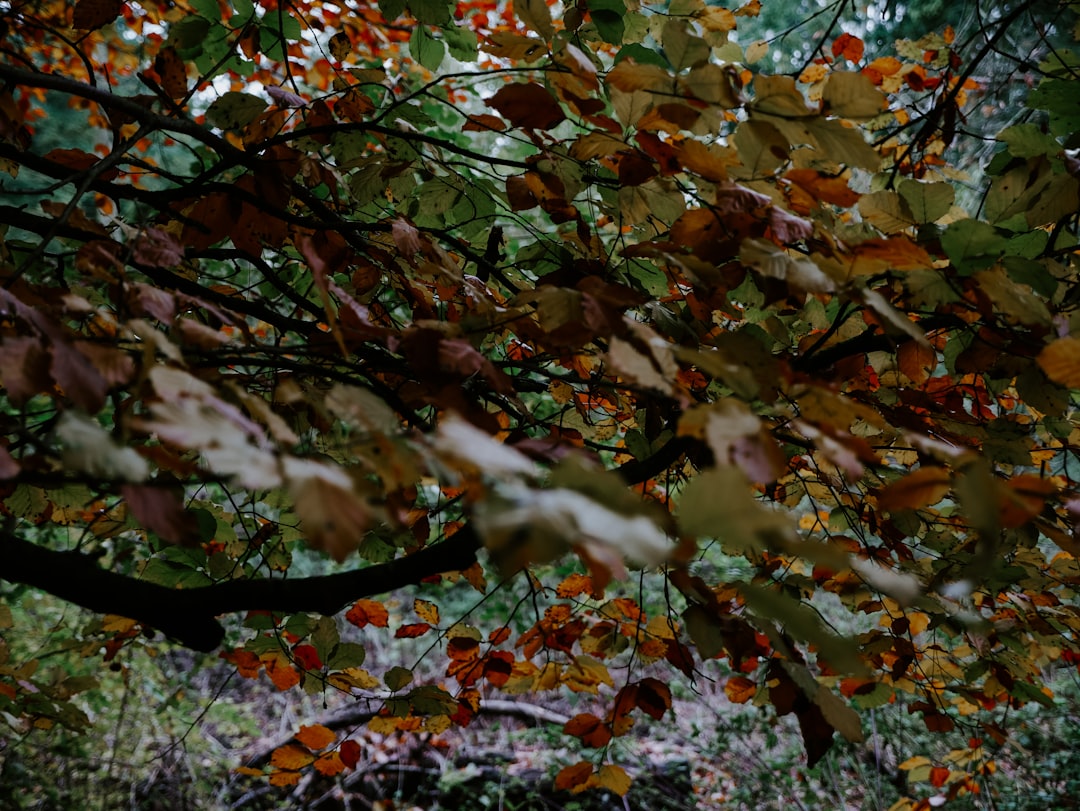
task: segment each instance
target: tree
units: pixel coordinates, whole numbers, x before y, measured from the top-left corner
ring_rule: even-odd
[[[3,516],[1,573],[11,603],[29,586],[101,614],[83,638],[108,659],[155,631],[197,651],[221,650],[245,677],[264,673],[281,689],[312,683],[378,700],[382,728],[437,730],[470,721],[485,689],[586,691],[599,700],[564,729],[598,751],[645,715],[662,722],[670,705],[669,670],[691,679],[725,659],[732,699],[760,698],[797,717],[813,763],[841,736],[862,738],[857,711],[908,693],[930,729],[948,729],[969,710],[1047,700],[1042,667],[1080,662],[1074,387],[1080,387],[1076,237],[1078,204],[1076,51],[1048,45],[1022,69],[1029,119],[1000,131],[986,175],[949,164],[949,149],[974,131],[988,57],[1020,27],[1060,41],[1073,20],[1066,7],[1004,6],[961,43],[949,27],[875,56],[840,25],[843,3],[795,75],[754,74],[764,44],[734,38],[760,10],[756,0],[733,9],[686,0],[656,10],[603,0],[566,5],[560,20],[536,0],[502,4],[391,0],[376,5],[193,0],[190,4],[46,1],[14,4],[0,63],[0,162],[16,182],[2,207]],[[448,657],[444,685],[417,684],[399,662],[369,662],[353,628],[390,626],[380,595],[426,582],[521,590],[532,609],[482,629],[419,595],[395,637],[426,637]],[[13,658],[0,646],[0,710],[20,728],[85,722],[68,699],[84,685],[34,681],[34,664]],[[314,729],[275,757],[273,780],[286,785],[311,766],[329,774],[355,766],[355,750]],[[625,771],[589,760],[563,769],[558,786],[627,789]],[[60,147],[38,149],[58,110],[76,111],[84,125]],[[843,637],[818,615],[825,594],[870,630]],[[343,565],[311,575],[308,547]],[[958,204],[957,183],[984,190],[968,209]],[[0,627],[15,641],[14,613],[0,605]],[[639,588],[617,591],[632,569]]]

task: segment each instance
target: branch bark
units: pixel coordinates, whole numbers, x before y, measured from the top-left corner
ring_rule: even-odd
[[[418,582],[433,575],[467,568],[475,562],[480,540],[468,524],[449,539],[393,561],[339,574],[291,579],[236,580],[190,589],[174,589],[102,569],[92,557],[81,553],[51,551],[4,531],[0,535],[0,579],[31,586],[97,613],[115,614],[135,619],[166,634],[184,646],[199,651],[212,651],[220,645],[225,634],[217,616],[259,609],[285,613],[313,612],[331,616],[356,599],[380,595]]]

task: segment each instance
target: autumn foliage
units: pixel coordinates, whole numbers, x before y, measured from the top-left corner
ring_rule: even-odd
[[[563,730],[597,753],[559,772],[557,788],[628,790],[630,776],[603,753],[636,724],[665,722],[674,684],[725,673],[727,697],[796,716],[812,764],[840,737],[861,741],[860,710],[908,695],[930,730],[946,730],[975,711],[1049,700],[1043,669],[1080,663],[1080,501],[1076,498],[1080,329],[1077,252],[1079,92],[1067,39],[1025,65],[1027,120],[1001,129],[984,166],[964,165],[989,80],[980,67],[1006,32],[1032,23],[1028,4],[1015,2],[963,41],[947,28],[881,53],[834,26],[793,76],[758,70],[770,44],[739,37],[761,8],[676,0],[661,12],[618,0],[571,3],[414,0],[359,2],[43,0],[16,4],[0,25],[0,168],[8,174],[0,207],[1,576],[91,609],[86,651],[110,660],[155,631],[284,689],[315,683],[378,703],[372,729],[439,732],[471,721],[486,695],[575,691],[595,697]],[[0,711],[19,728],[86,722],[68,699],[85,685],[44,684],[0,644]],[[324,727],[308,726],[272,755],[269,780],[280,786],[356,768],[359,746]],[[476,590],[526,588],[528,608],[486,627],[446,611],[431,588],[392,616],[379,596],[418,585]],[[426,640],[446,661],[443,680],[418,684],[404,662],[369,660],[359,632]],[[928,780],[956,796],[971,788],[965,772],[926,763]],[[342,563],[328,574],[296,575],[306,548]],[[864,632],[839,634],[818,613],[825,598]],[[1064,9],[1036,22],[1047,38],[1071,24]],[[41,148],[60,119],[75,123],[60,147]],[[15,639],[12,613],[0,604],[0,628]],[[1003,740],[1008,731],[990,724],[980,736]],[[724,577],[735,558],[752,574]]]

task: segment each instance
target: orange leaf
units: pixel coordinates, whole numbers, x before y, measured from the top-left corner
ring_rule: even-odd
[[[886,56],[873,60],[867,67],[867,69],[876,73],[881,76],[888,76],[893,75],[900,71],[903,65],[897,58],[890,56]]]
[[[346,620],[358,627],[364,627],[369,624],[379,627],[388,627],[389,616],[386,608],[380,603],[372,600],[360,599],[346,613]]]
[[[931,769],[930,774],[930,781],[932,786],[936,787],[940,787],[944,785],[948,778],[950,773],[950,769],[940,766],[936,766]]]
[[[746,677],[738,676],[729,679],[724,687],[725,693],[732,702],[741,704],[749,701],[753,698],[757,691],[757,687],[756,683]]]
[[[323,725],[301,726],[301,728],[294,738],[309,749],[316,750],[322,749],[331,744],[336,738],[335,733]]]
[[[592,589],[592,579],[587,575],[579,573],[574,573],[567,577],[557,586],[556,591],[557,596],[564,599],[575,597]]]
[[[812,169],[794,169],[787,172],[784,176],[787,180],[806,191],[817,200],[845,207],[851,206],[858,202],[860,196],[850,188],[845,178],[823,175]]]
[[[345,766],[338,752],[334,751],[323,755],[316,760],[314,764],[314,769],[324,776],[332,776],[338,774],[344,770]]]
[[[899,370],[915,385],[920,385],[926,381],[936,366],[937,360],[935,350],[930,346],[922,344],[916,341],[908,341],[899,347],[897,354]]]
[[[832,46],[832,52],[835,57],[840,57],[841,55],[850,62],[856,63],[861,60],[864,52],[864,44],[861,39],[845,32],[835,40]]]
[[[555,789],[560,790],[570,790],[576,793],[585,789],[586,783],[593,772],[593,765],[589,762],[584,761],[562,768],[555,778]]]
[[[1080,339],[1070,336],[1066,336],[1049,343],[1039,354],[1036,361],[1050,379],[1069,388],[1080,388]]]
[[[598,748],[607,744],[612,739],[611,731],[603,721],[593,714],[584,713],[573,716],[564,726],[564,732],[578,738],[587,746]]]
[[[267,674],[276,688],[282,691],[289,689],[300,683],[300,675],[295,667],[279,658],[276,657],[266,662],[265,668]]]
[[[271,765],[279,769],[285,769],[298,770],[304,768],[315,760],[315,756],[304,747],[294,744],[286,744],[274,750],[271,756]]]
[[[419,599],[414,599],[414,612],[425,622],[432,626],[438,626],[440,616],[438,607],[432,602]]]
[[[279,771],[271,774],[269,778],[270,785],[281,787],[296,785],[300,780],[302,776],[300,772],[296,771]]]
[[[880,493],[878,499],[880,508],[888,513],[903,509],[917,509],[929,506],[941,500],[951,490],[951,475],[947,469],[939,467],[924,467],[886,486]]]

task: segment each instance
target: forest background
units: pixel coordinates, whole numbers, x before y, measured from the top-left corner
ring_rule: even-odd
[[[1068,3],[703,3],[388,0],[379,4],[229,0],[182,3],[0,2],[0,276],[0,560],[0,804],[26,808],[647,807],[1067,808],[1075,803],[1080,606],[1075,396],[1080,380],[1076,254],[1080,130],[1075,9]]]

